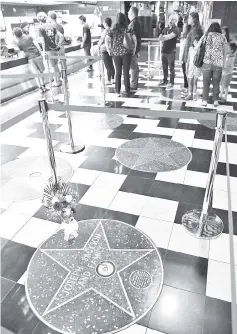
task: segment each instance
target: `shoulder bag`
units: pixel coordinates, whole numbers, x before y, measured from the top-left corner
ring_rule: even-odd
[[[198,49],[194,58],[194,64],[197,68],[201,68],[202,67],[205,54],[206,45],[207,35],[203,38],[203,39]]]
[[[124,46],[127,50],[132,51],[134,48],[134,43],[132,37],[132,33],[131,33],[126,30],[124,34],[123,43]]]

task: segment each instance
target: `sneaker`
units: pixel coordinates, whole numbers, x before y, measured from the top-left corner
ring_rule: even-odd
[[[198,100],[198,98],[197,94],[194,94],[193,96],[193,100],[196,101]]]
[[[214,107],[218,107],[219,106],[219,102],[218,101],[214,101]]]
[[[165,87],[169,84],[168,83],[167,81],[163,81],[157,86],[161,87]]]
[[[94,71],[93,68],[89,68],[85,71],[87,72],[91,72]]]
[[[107,86],[112,85],[112,82],[110,81],[108,81],[104,84]]]
[[[115,79],[112,79],[112,84],[115,84]]]
[[[207,105],[207,101],[202,101],[201,105],[204,107],[208,106]]]
[[[182,93],[187,94],[188,92],[188,88],[182,88],[181,91]]]
[[[174,89],[174,85],[170,83],[167,85],[167,86],[166,90],[170,90]]]
[[[57,82],[55,82],[51,85],[54,87],[60,87],[62,85],[62,81],[60,80]]]
[[[188,97],[187,95],[185,99],[186,101],[193,100],[193,96],[191,95],[188,95]]]

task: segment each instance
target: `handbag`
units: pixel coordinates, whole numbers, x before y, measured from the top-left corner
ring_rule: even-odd
[[[134,48],[134,43],[132,37],[132,33],[127,32],[127,29],[124,34],[123,43],[124,47],[128,50],[132,51]]]
[[[206,42],[207,36],[205,36],[202,41],[201,44],[198,49],[194,58],[194,64],[197,68],[201,68],[203,64],[204,56],[205,56]]]

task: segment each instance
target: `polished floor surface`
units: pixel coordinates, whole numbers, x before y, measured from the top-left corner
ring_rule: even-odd
[[[121,332],[123,334],[231,334],[231,308],[228,210],[226,176],[226,161],[224,143],[222,144],[216,178],[214,183],[213,206],[214,212],[224,221],[224,233],[217,239],[209,241],[197,239],[189,235],[181,224],[182,215],[188,210],[200,208],[203,202],[215,131],[194,120],[186,119],[184,112],[214,110],[210,100],[207,108],[202,108],[200,102],[182,100],[180,94],[180,85],[182,81],[181,67],[176,63],[175,89],[170,91],[157,87],[157,81],[161,76],[157,68],[153,78],[148,81],[145,77],[147,71],[147,53],[143,52],[140,59],[140,78],[138,91],[130,97],[117,97],[113,87],[107,87],[107,101],[120,108],[143,108],[166,111],[177,110],[183,112],[183,119],[121,116],[123,123],[102,121],[103,114],[90,126],[91,114],[72,112],[74,140],[86,144],[86,149],[78,155],[67,155],[59,151],[60,144],[68,140],[66,113],[55,110],[49,110],[49,120],[56,157],[60,157],[68,161],[75,171],[70,184],[79,194],[79,203],[76,213],[76,220],[95,219],[111,219],[125,222],[139,229],[151,238],[159,250],[164,266],[164,283],[159,299],[151,311],[137,324]],[[39,199],[22,202],[10,202],[5,200],[2,193],[1,202],[1,253],[2,261],[1,282],[2,286],[1,307],[2,326],[6,333],[43,334],[57,334],[38,319],[32,311],[26,299],[25,286],[26,269],[38,246],[58,229],[59,223],[46,219],[45,211]],[[36,99],[36,93],[32,93],[7,104],[2,108],[8,116],[2,124],[1,143],[1,165],[18,158],[48,155]],[[138,171],[125,166],[116,159],[116,149],[131,139],[147,138],[151,137],[172,139],[187,147],[192,154],[192,159],[187,165],[175,171],[154,173]],[[102,105],[100,81],[96,71],[93,75],[85,73],[75,74],[69,77],[70,103],[77,104]],[[237,258],[237,132],[232,128],[228,133],[228,141],[231,183],[235,250]],[[223,108],[237,115],[237,70],[235,69],[227,102]]]

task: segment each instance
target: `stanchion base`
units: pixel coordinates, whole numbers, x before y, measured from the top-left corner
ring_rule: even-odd
[[[209,214],[206,219],[204,226],[203,231],[201,235],[199,235],[199,223],[201,215],[201,210],[192,210],[185,213],[182,218],[182,223],[183,227],[187,230],[187,232],[194,236],[198,238],[205,239],[211,239],[216,238],[222,234],[224,227],[224,225],[222,221],[216,214],[212,213]]]
[[[60,147],[60,151],[64,153],[72,154],[76,154],[81,152],[85,149],[85,145],[75,145],[73,149],[72,148],[70,143],[66,143],[68,144],[62,144]]]
[[[110,108],[113,107],[113,104],[109,102],[106,102],[104,105],[104,107]]]

